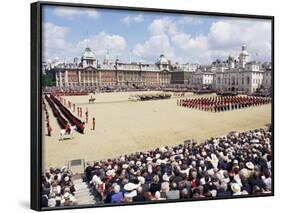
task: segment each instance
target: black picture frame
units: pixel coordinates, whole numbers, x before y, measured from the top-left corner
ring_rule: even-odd
[[[150,204],[169,203],[175,202],[198,201],[211,200],[234,199],[240,198],[263,197],[274,196],[274,184],[275,180],[274,175],[274,99],[274,39],[274,16],[262,15],[256,15],[232,13],[197,11],[151,8],[134,7],[106,5],[85,4],[75,3],[49,2],[39,2],[31,3],[31,93],[30,91],[31,99],[31,148],[31,182],[30,180],[31,192],[30,196],[31,204],[31,209],[38,211],[45,211],[63,209],[72,209],[104,207]],[[272,168],[272,193],[257,195],[247,195],[231,197],[194,199],[182,200],[177,200],[146,202],[114,204],[82,205],[66,207],[44,208],[41,207],[41,187],[42,155],[42,133],[41,129],[42,125],[42,108],[41,104],[42,100],[41,79],[42,45],[42,6],[61,6],[85,8],[95,8],[125,11],[139,11],[175,14],[180,14],[201,15],[239,18],[262,19],[266,19],[271,21],[271,36],[272,78],[272,106],[271,110],[272,128],[272,149],[273,153]]]

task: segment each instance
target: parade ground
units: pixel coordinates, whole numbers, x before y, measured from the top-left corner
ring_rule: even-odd
[[[123,154],[128,154],[140,151],[146,151],[151,149],[168,145],[178,145],[188,139],[193,139],[198,142],[202,142],[211,137],[226,135],[229,131],[243,131],[263,127],[267,124],[271,123],[271,106],[270,104],[223,112],[215,113],[182,107],[177,106],[177,98],[173,97],[170,99],[161,100],[141,101],[136,102],[128,100],[129,96],[133,94],[154,93],[158,92],[123,92],[119,93],[102,93],[94,95],[96,99],[94,104],[88,104],[89,96],[65,96],[66,101],[70,101],[83,109],[83,116],[81,120],[85,121],[85,112],[87,107],[89,114],[89,122],[85,124],[85,130],[84,135],[74,131],[74,138],[59,141],[60,132],[60,128],[48,104],[46,105],[50,115],[50,124],[53,130],[52,136],[44,136],[42,144],[43,164],[43,168],[56,167],[61,167],[66,164],[69,160],[84,159],[87,161],[95,161],[104,159],[117,157]],[[208,97],[212,95],[195,95],[191,93],[186,93],[185,98]],[[92,130],[92,118],[95,117],[96,122],[95,131]],[[46,135],[46,126],[44,121],[43,126]],[[73,115],[77,116],[76,111]]]

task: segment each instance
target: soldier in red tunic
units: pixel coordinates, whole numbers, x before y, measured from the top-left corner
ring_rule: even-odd
[[[86,108],[85,116],[86,118],[86,123],[88,123],[88,109]]]
[[[51,136],[52,129],[50,125],[49,124],[48,122],[47,126],[48,136]]]
[[[67,133],[70,133],[70,126],[67,122],[65,125],[65,129]]]
[[[93,130],[95,130],[95,118],[94,116],[92,120]]]

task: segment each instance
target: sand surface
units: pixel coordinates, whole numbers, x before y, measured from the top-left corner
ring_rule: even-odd
[[[50,121],[53,131],[51,137],[44,136],[43,141],[43,168],[56,167],[60,167],[66,164],[69,160],[80,159],[84,159],[87,161],[99,160],[114,157],[139,151],[143,151],[167,145],[177,145],[188,139],[194,139],[200,142],[207,138],[224,135],[231,131],[243,131],[262,127],[271,122],[271,104],[261,106],[238,110],[216,113],[207,112],[176,106],[177,97],[166,100],[156,100],[141,102],[128,101],[129,94],[136,94],[137,92],[125,93],[104,93],[95,95],[96,101],[94,104],[88,104],[89,96],[66,96],[65,98],[78,106],[83,107],[83,115],[82,120],[85,120],[85,109],[88,108],[89,114],[89,123],[85,125],[85,134],[74,132],[74,139],[69,139],[59,142],[59,135],[60,129],[52,113],[48,104],[46,105],[50,115]],[[92,126],[91,118],[96,117],[96,131],[91,130]],[[199,96],[186,93],[186,98]],[[145,92],[148,93],[156,93],[154,92]]]

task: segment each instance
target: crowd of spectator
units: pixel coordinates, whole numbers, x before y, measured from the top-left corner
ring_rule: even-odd
[[[44,88],[44,92],[49,93],[72,93],[76,92],[87,93],[94,93],[115,92],[126,92],[147,91],[152,91],[183,92],[190,92],[194,91],[190,86],[183,84],[169,84],[167,85],[138,85],[140,86],[132,85],[121,85],[101,86],[81,86],[61,87],[46,87]]]
[[[149,201],[191,199],[199,199],[219,197],[222,198],[227,197],[249,195],[258,195],[271,193],[272,187],[272,138],[271,127],[267,128],[259,129],[239,133],[233,132],[226,136],[211,138],[202,143],[191,142],[172,147],[167,146],[144,152],[138,152],[133,154],[123,155],[117,158],[104,160],[95,162],[88,162],[83,176],[84,180],[87,184],[96,204],[142,202]],[[50,207],[76,205],[75,192],[75,187],[71,179],[71,172],[65,168],[59,169],[51,169],[46,171],[42,177],[42,203],[43,207]]]
[[[271,163],[272,159],[271,140],[271,129],[256,129],[256,130],[233,134],[222,137],[212,138],[200,144],[193,143],[171,147],[168,146],[145,152],[140,152],[128,155],[124,155],[114,159],[109,159],[97,162],[89,163],[85,170],[85,180],[89,185],[91,192],[94,196],[96,203],[123,203],[143,201],[165,200],[176,199],[198,199],[214,197],[227,197],[243,195],[258,195],[267,193],[271,193]]]
[[[42,179],[42,189],[41,187],[42,193],[42,207],[50,207],[69,206],[76,205],[77,203],[75,196],[75,188],[71,178],[72,178],[72,175],[70,171],[69,171],[64,167],[60,169],[49,168],[51,169],[47,171],[43,174]]]

